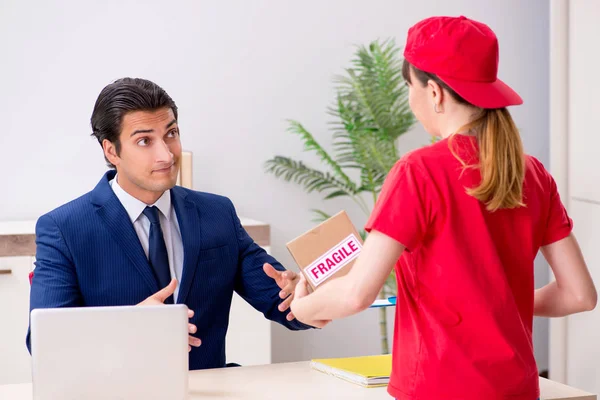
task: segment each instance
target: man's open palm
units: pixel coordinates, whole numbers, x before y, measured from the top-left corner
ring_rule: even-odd
[[[295,289],[299,279],[299,275],[292,271],[282,271],[276,270],[270,263],[265,263],[263,267],[265,274],[275,281],[281,290],[279,294],[280,298],[285,299],[278,307],[279,311],[284,312],[289,308],[294,296]],[[287,321],[292,321],[295,317],[291,311],[286,317]]]

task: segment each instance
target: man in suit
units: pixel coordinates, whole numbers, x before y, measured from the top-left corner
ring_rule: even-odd
[[[105,87],[98,97],[91,118],[93,134],[103,148],[105,159],[111,168],[92,191],[42,216],[36,224],[36,266],[31,288],[30,309],[41,308],[176,303],[186,304],[190,310],[189,369],[222,367],[226,365],[225,341],[233,292],[237,293],[268,318],[294,330],[311,328],[296,320],[288,309],[299,277],[293,271],[287,271],[252,240],[241,225],[233,205],[228,198],[175,186],[181,149],[177,107],[169,95],[153,82],[141,79],[123,78]],[[26,344],[30,348],[30,332]]]

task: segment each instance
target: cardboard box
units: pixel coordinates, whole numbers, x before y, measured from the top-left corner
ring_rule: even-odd
[[[313,290],[335,277],[346,275],[350,270],[361,250],[363,242],[360,235],[344,210],[293,240],[287,243],[287,247],[293,257]]]

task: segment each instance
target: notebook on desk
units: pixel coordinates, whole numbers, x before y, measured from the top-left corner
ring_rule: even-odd
[[[365,387],[378,387],[388,385],[392,367],[392,361],[391,354],[387,355],[382,355],[358,357],[323,359],[315,359],[311,361],[311,368],[316,370],[345,380],[352,383]]]

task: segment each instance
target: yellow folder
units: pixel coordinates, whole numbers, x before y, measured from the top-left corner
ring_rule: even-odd
[[[392,361],[391,354],[383,355],[343,358],[321,359],[315,359],[311,360],[311,368],[365,387],[374,387],[385,386],[388,384],[392,366]]]

